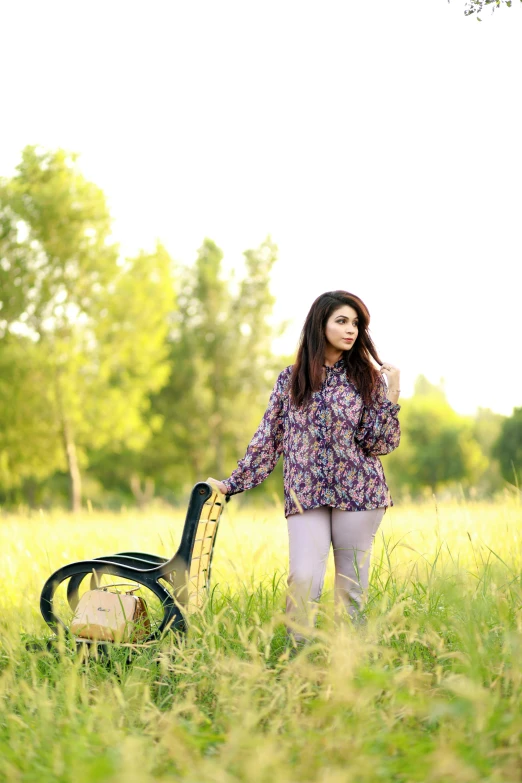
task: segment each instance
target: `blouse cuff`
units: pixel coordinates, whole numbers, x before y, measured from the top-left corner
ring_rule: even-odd
[[[232,495],[237,493],[241,491],[237,486],[234,481],[230,478],[228,479],[222,480],[222,482],[221,483],[225,485],[226,489],[227,490],[226,495]]]
[[[387,411],[393,415],[395,415],[401,408],[400,404],[391,402],[388,398],[384,398],[382,405],[382,408]]]

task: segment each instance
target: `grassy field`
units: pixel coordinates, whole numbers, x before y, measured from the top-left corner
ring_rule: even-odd
[[[329,783],[380,781],[522,781],[522,506],[510,499],[495,505],[464,503],[394,507],[387,513],[377,535],[372,558],[367,627],[337,626],[333,619],[333,563],[330,559],[315,641],[291,658],[284,646],[283,614],[288,550],[286,525],[281,509],[246,513],[231,502],[220,527],[213,569],[213,595],[203,612],[192,615],[189,634],[177,643],[173,636],[127,663],[121,650],[115,650],[110,662],[83,659],[70,650],[28,652],[25,643],[50,633],[39,616],[38,601],[42,584],[53,570],[71,561],[127,548],[170,554],[179,544],[183,516],[168,512],[112,514],[5,516],[0,521],[1,584],[0,597],[0,781],[105,781],[124,782],[178,779],[219,783],[238,781],[319,781]]]

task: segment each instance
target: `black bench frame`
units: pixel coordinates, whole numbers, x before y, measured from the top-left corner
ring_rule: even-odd
[[[70,607],[74,612],[79,600],[81,583],[90,573],[91,577],[91,589],[97,587],[101,576],[108,575],[131,581],[142,585],[152,592],[161,602],[163,615],[158,627],[145,639],[144,643],[159,639],[167,630],[187,631],[186,615],[195,607],[200,607],[209,593],[212,561],[218,526],[225,503],[230,497],[222,495],[216,487],[205,482],[199,482],[192,488],[180,545],[174,556],[169,559],[156,555],[137,552],[123,552],[108,556],[72,563],[59,569],[49,577],[42,590],[40,601],[40,609],[45,622],[56,632],[60,627],[67,633],[71,633],[66,625],[55,612],[54,599],[57,588],[67,580],[67,599]]]

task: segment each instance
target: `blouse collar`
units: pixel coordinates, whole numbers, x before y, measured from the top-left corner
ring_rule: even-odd
[[[344,367],[344,359],[342,356],[335,364],[330,366],[324,365],[322,365],[326,368],[327,372],[332,370],[339,371],[343,369]]]

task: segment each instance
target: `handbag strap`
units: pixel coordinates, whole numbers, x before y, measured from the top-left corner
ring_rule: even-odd
[[[122,594],[127,595],[131,595],[135,592],[140,589],[141,585],[137,585],[129,590],[123,591],[114,591],[110,588],[125,586],[130,586],[126,583],[118,583],[106,586],[94,588],[99,591],[112,592],[117,595]]]

